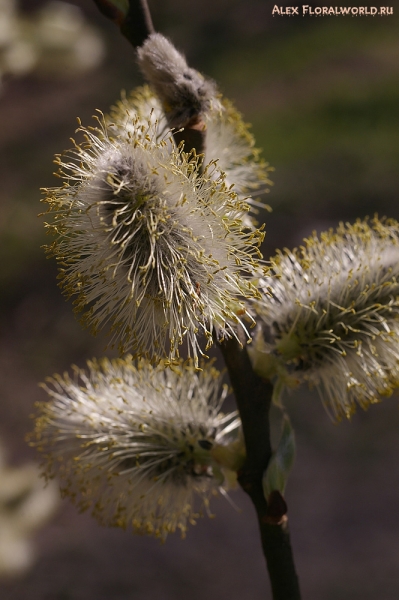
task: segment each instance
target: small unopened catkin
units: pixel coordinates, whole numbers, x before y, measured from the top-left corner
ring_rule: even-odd
[[[200,120],[202,116],[208,112],[210,108],[219,106],[217,95],[216,85],[211,81],[205,78],[197,71],[189,67],[183,55],[177,51],[173,44],[161,34],[155,33],[150,35],[142,46],[138,50],[138,62],[146,81],[150,84],[161,101],[164,110],[170,127],[175,128],[183,127],[193,119]]]

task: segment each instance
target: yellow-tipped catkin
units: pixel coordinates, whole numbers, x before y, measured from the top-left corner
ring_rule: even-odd
[[[143,360],[135,363],[128,357],[111,361],[106,359],[89,362],[87,371],[75,368],[73,375],[55,376],[44,386],[51,400],[40,405],[40,414],[37,419],[33,443],[43,455],[45,474],[60,479],[62,491],[82,510],[90,509],[102,524],[133,528],[137,533],[145,533],[163,538],[178,529],[184,534],[188,525],[196,520],[199,511],[209,512],[209,499],[224,486],[219,464],[213,460],[212,451],[215,446],[229,443],[240,424],[236,413],[224,414],[219,411],[228,390],[220,385],[220,374],[208,362],[199,373],[193,364],[180,362],[172,370],[161,364],[155,368]]]
[[[173,147],[173,138],[158,139],[157,125],[136,115],[131,117],[128,135],[112,137],[116,130],[100,119],[98,129],[80,128],[87,140],[58,159],[63,186],[45,190],[49,231],[56,239],[48,247],[48,252],[56,258],[60,267],[60,285],[67,297],[75,297],[75,311],[84,312],[82,322],[94,333],[103,328],[111,333],[112,343],[117,342],[122,353],[127,351],[156,360],[160,358],[177,359],[180,346],[186,340],[190,356],[203,353],[198,340],[202,333],[210,346],[214,327],[219,337],[235,335],[237,324],[245,325],[238,315],[249,316],[243,298],[258,295],[250,279],[257,266],[263,231],[249,231],[242,222],[249,206],[226,186],[224,176],[212,162],[199,173],[198,159]]]
[[[399,224],[392,220],[380,220],[376,218],[371,221],[358,221],[354,224],[341,224],[337,231],[331,230],[320,235],[312,235],[299,250],[281,252],[272,261],[273,276],[262,279],[264,294],[262,302],[256,302],[256,309],[262,329],[252,350],[254,362],[261,371],[263,363],[268,371],[267,376],[271,378],[270,368],[283,383],[287,375],[307,381],[318,390],[324,404],[334,418],[351,415],[358,403],[362,408],[379,401],[399,386]]]

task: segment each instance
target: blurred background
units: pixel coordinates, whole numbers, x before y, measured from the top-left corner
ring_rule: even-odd
[[[384,17],[272,17],[273,2],[262,0],[166,0],[162,3],[149,0],[155,26],[185,52],[190,64],[217,81],[222,92],[233,101],[249,123],[266,160],[275,167],[274,184],[266,198],[274,212],[265,214],[267,233],[265,255],[279,247],[297,245],[314,229],[321,230],[374,213],[399,218],[399,3],[387,0],[395,15]],[[135,64],[134,52],[115,27],[100,15],[92,2],[74,2],[73,7],[34,0],[0,0],[0,147],[1,151],[0,250],[0,435],[10,473],[36,459],[25,440],[35,402],[45,398],[37,384],[50,374],[67,370],[72,362],[83,367],[86,359],[104,354],[105,339],[93,338],[80,327],[56,285],[56,267],[40,248],[45,242],[39,187],[55,186],[53,155],[69,147],[78,115],[87,125],[96,107],[106,112],[123,89],[129,90],[142,82]],[[399,590],[399,397],[391,398],[339,426],[330,422],[315,394],[303,390],[286,398],[297,434],[297,461],[287,489],[291,535],[304,597],[308,600],[398,600]],[[3,569],[1,547],[5,535],[0,523],[0,597],[5,600],[173,600],[233,599],[252,600],[271,598],[253,511],[244,494],[238,491],[232,495],[241,510],[237,513],[223,498],[213,501],[214,520],[202,519],[182,542],[176,534],[163,544],[122,531],[102,528],[88,515],[80,515],[68,501],[61,502],[56,513],[31,537],[31,558],[14,570]],[[34,485],[29,483],[27,493],[16,486],[0,507],[1,514],[22,509]]]

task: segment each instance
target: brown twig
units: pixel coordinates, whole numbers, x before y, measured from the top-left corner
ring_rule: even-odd
[[[272,455],[269,416],[273,387],[271,383],[254,374],[246,348],[241,346],[235,338],[223,341],[219,345],[227,367],[241,419],[246,449],[246,460],[238,475],[238,481],[253,503],[257,514],[263,549],[270,577],[274,600],[300,600],[299,583],[295,568],[287,523],[285,503],[281,496],[269,500],[269,507],[263,492],[262,477]]]
[[[206,131],[204,123],[200,120],[195,118],[190,120],[190,122],[186,124],[184,128],[173,132],[173,134],[177,147],[183,140],[186,153],[193,148],[196,154],[197,155],[203,154],[205,149]]]
[[[150,34],[155,32],[147,0],[130,0],[127,11],[114,4],[113,0],[94,0],[101,13],[106,17],[113,21],[120,29],[122,33],[132,45],[133,47],[140,46]]]
[[[262,485],[262,477],[270,459],[272,451],[270,441],[269,415],[272,393],[272,385],[256,375],[252,369],[246,348],[241,346],[238,341],[233,338],[222,342],[220,346],[231,380],[241,418],[246,448],[246,459],[238,477],[239,483],[251,498],[257,512],[263,548],[270,576],[274,600],[300,600],[299,586],[294,564],[285,514],[286,506],[283,498],[278,493],[269,499],[269,506],[264,496]],[[102,13],[118,25],[122,33],[134,47],[141,45],[154,30],[147,0],[130,0],[128,10],[124,11],[115,7],[111,0],[94,0]],[[181,131],[175,133],[176,143],[185,142],[186,152],[193,148],[198,155],[204,152],[206,132],[200,119],[194,115]]]
[[[155,32],[147,0],[129,1],[129,9],[123,23],[120,27],[122,33],[134,47],[142,45],[149,35]]]

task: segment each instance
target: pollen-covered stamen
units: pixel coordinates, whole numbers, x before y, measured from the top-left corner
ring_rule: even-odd
[[[137,116],[127,139],[110,138],[110,128],[103,124],[97,131],[85,130],[86,144],[71,151],[71,161],[59,158],[60,174],[65,180],[64,187],[46,191],[52,222],[46,226],[58,237],[47,249],[60,263],[60,284],[68,297],[76,296],[75,311],[84,311],[83,322],[95,333],[107,324],[111,334],[111,343],[118,341],[122,352],[128,349],[151,358],[168,357],[174,360],[178,355],[178,348],[186,338],[189,351],[196,358],[202,351],[197,337],[203,332],[211,344],[213,327],[217,327],[220,336],[234,336],[236,327],[249,314],[241,297],[254,296],[257,292],[251,281],[259,253],[258,246],[264,234],[260,231],[249,231],[244,228],[242,219],[247,207],[226,185],[222,174],[218,174],[214,164],[206,166],[202,175],[198,175],[198,159],[171,148],[170,144],[162,140],[156,143],[156,125],[150,122],[145,125]]]
[[[267,337],[259,346],[261,354],[273,356],[274,366],[283,365],[316,386],[325,404],[335,417],[352,414],[356,403],[364,407],[391,393],[399,384],[399,227],[397,222],[374,219],[371,223],[359,221],[353,225],[341,225],[336,234],[332,231],[305,240],[305,246],[297,251],[280,253],[273,261],[274,276],[264,281],[264,289],[268,294],[256,307]],[[271,369],[270,359],[264,359],[264,365]]]
[[[250,214],[244,214],[242,218],[247,226],[253,227],[252,216],[258,213],[258,208],[269,208],[265,205],[250,196],[254,194],[262,194],[267,191],[271,183],[269,175],[273,169],[260,158],[260,150],[255,147],[255,141],[249,129],[248,125],[244,123],[241,116],[227,99],[221,98],[219,106],[214,105],[204,114],[204,125],[206,125],[206,141],[204,151],[204,165],[217,161],[218,170],[214,170],[214,177],[220,169],[225,175],[225,184],[227,188],[233,187],[234,192],[249,205]],[[146,85],[133,91],[128,98],[124,97],[111,110],[110,127],[122,137],[127,139],[132,133],[134,120],[138,118],[144,125],[149,120],[155,124],[157,139],[163,139],[168,128],[167,118],[160,102]],[[173,143],[168,145],[169,150],[173,151]]]
[[[191,477],[213,477],[211,450],[215,442],[216,429],[212,427],[212,432],[207,432],[207,428],[201,425],[188,423],[184,428],[175,428],[172,423],[161,426],[143,426],[142,435],[133,432],[129,440],[129,447],[112,450],[109,465],[116,474],[124,474],[139,469],[145,471],[148,478],[163,481],[167,480],[183,486],[188,486]],[[211,436],[211,439],[197,439],[207,434]],[[105,453],[108,448],[104,448]]]
[[[208,362],[199,373],[193,365],[179,361],[172,371],[161,364],[155,368],[145,361],[135,364],[130,357],[122,360],[91,362],[87,372],[76,369],[73,379],[67,375],[53,377],[45,387],[51,402],[41,405],[41,416],[37,419],[34,445],[42,452],[46,462],[46,474],[50,477],[56,476],[61,482],[61,489],[83,510],[90,509],[102,523],[126,527],[130,525],[136,531],[163,537],[179,528],[184,535],[188,523],[194,522],[201,508],[208,512],[209,500],[224,483],[223,459],[213,460],[212,449],[227,446],[233,441],[240,422],[235,413],[223,415],[219,410],[227,392],[226,388],[220,389],[220,375]]]

